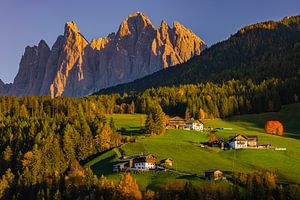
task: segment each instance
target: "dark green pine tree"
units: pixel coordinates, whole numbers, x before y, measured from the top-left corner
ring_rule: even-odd
[[[66,128],[64,129],[63,142],[63,150],[69,165],[74,159],[75,161],[76,155],[75,149],[76,145],[76,141],[77,142],[74,137],[76,136],[75,130],[73,128],[70,124],[67,124]]]
[[[149,134],[153,134],[155,130],[154,131],[155,127],[151,111],[147,116],[146,122],[145,123],[146,133]]]
[[[117,129],[116,128],[113,117],[111,117],[110,120],[109,125],[112,131],[112,132],[116,132]]]

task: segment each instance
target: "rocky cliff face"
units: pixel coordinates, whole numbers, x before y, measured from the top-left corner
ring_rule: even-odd
[[[3,91],[5,86],[5,84],[0,78],[0,91]],[[0,94],[1,94],[1,93],[0,92]]]
[[[48,60],[46,68],[49,70],[49,76],[47,76],[43,83],[43,87],[41,93],[42,95],[61,96],[64,94],[65,89],[69,83],[72,83],[74,81],[80,81],[84,79],[83,68],[83,62],[84,50],[88,44],[86,40],[81,34],[79,30],[74,22],[68,22],[65,26],[64,36],[58,38],[51,52],[50,58]]]
[[[26,47],[25,52],[21,60],[19,71],[12,85],[5,85],[0,82],[0,95],[14,95],[18,96],[33,95],[49,95],[53,97],[60,96],[73,96],[78,97],[90,94],[96,90],[122,83],[128,82],[155,72],[161,69],[185,62],[195,55],[199,55],[202,50],[206,48],[205,43],[197,36],[193,32],[177,22],[174,22],[172,29],[164,20],[158,29],[154,27],[150,20],[143,14],[139,12],[131,15],[122,22],[116,34],[114,32],[105,38],[94,39],[89,43],[80,32],[75,23],[71,22],[66,23],[65,28],[64,35],[58,37],[51,50],[45,42],[41,41],[38,46],[30,47]]]
[[[44,79],[45,74],[46,66],[50,53],[50,49],[46,43],[43,39],[37,46],[30,47],[26,47],[25,52],[21,59],[20,66],[18,73],[14,80],[13,84],[13,88],[10,95],[22,96],[27,95],[40,95],[41,84]]]

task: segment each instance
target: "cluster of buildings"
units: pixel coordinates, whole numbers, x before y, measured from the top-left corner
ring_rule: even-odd
[[[148,154],[147,155],[129,156],[122,156],[119,163],[113,166],[113,171],[116,172],[137,171],[160,170],[166,170],[167,167],[173,166],[173,159],[168,158],[158,161],[154,155]],[[271,144],[258,144],[258,136],[248,136],[241,134],[237,134],[229,137],[229,141],[225,142],[221,140],[210,143],[201,143],[202,147],[208,145],[214,147],[219,147],[222,149],[266,149],[271,147]],[[202,131],[203,129],[203,123],[198,120],[184,120],[179,117],[175,117],[170,119],[168,124],[168,128],[183,129]],[[223,172],[218,169],[210,169],[205,171],[205,180],[220,180],[227,179],[223,176]]]
[[[176,117],[169,119],[167,126],[168,130],[169,128],[174,129],[183,129],[188,130],[203,131],[204,127],[204,123],[199,120],[194,120],[193,118],[189,120],[184,120],[184,119],[177,116]]]
[[[270,148],[271,146],[271,144],[259,144],[258,141],[258,137],[256,136],[247,136],[240,134],[237,135],[228,137],[230,138],[229,139],[228,143],[231,148],[236,149],[256,148],[263,148],[261,149]]]
[[[164,169],[167,167],[171,167],[173,164],[173,160],[169,158],[164,159],[159,162],[159,164],[156,164],[157,159],[154,155],[148,154],[149,155],[129,156],[125,157],[121,157],[119,163],[113,166],[113,171],[116,172],[137,171],[145,171],[158,169],[159,170]],[[227,179],[223,176],[223,172],[217,169],[210,169],[205,171],[205,177],[203,177],[207,180],[220,180]]]
[[[173,164],[173,160],[168,158],[161,160],[158,165],[156,164],[157,160],[157,158],[153,155],[149,154],[147,155],[131,156],[125,157],[121,157],[120,159],[120,163],[117,164],[113,166],[113,171],[115,172],[134,171],[145,171],[157,169],[159,166],[163,167],[172,166]]]
[[[224,150],[227,149],[266,149],[271,148],[271,144],[262,144],[258,143],[258,137],[256,136],[248,136],[240,134],[236,134],[238,135],[230,136],[228,141],[226,142],[225,142],[222,140],[216,141],[209,143],[210,142],[201,143],[201,147],[205,147],[205,145],[213,147],[219,147]]]
[[[171,167],[173,164],[173,160],[169,158],[164,159],[159,162],[159,164],[156,164],[156,157],[150,154],[148,155],[135,156],[121,157],[120,159],[120,163],[117,164],[113,166],[113,171],[116,172],[137,171],[145,171],[158,169],[159,170],[164,169],[167,167]],[[227,179],[223,176],[223,172],[217,169],[210,169],[205,171],[205,177],[203,177],[207,180],[220,180]]]

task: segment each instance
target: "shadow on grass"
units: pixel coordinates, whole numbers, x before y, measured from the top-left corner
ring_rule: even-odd
[[[117,164],[119,162],[115,161],[112,161],[116,158],[115,157],[114,155],[111,156],[106,158],[102,160],[91,166],[90,166],[93,171],[94,171],[94,173],[100,176],[100,175],[104,175],[111,174],[113,171],[113,165]]]
[[[199,142],[188,140],[184,140],[182,141],[190,144],[193,145],[199,145],[200,144],[200,140]]]
[[[131,129],[140,130],[141,130],[141,126],[130,126],[129,128]]]
[[[142,129],[133,130],[122,129],[120,130],[117,131],[122,135],[127,136],[136,136],[144,134],[144,130]]]
[[[200,176],[196,174],[192,174],[190,175],[183,175],[176,178],[178,179],[193,180],[200,180],[198,179],[206,180],[204,176]]]
[[[80,164],[83,165],[87,164],[88,163],[98,157],[110,151],[116,147],[112,147],[114,148],[111,148],[107,150],[100,152],[97,153],[90,156],[84,160],[80,161]]]
[[[296,139],[300,139],[299,124],[298,120],[300,117],[300,104],[295,104],[291,105],[283,106],[281,110],[278,112],[270,112],[257,114],[253,114],[239,115],[223,119],[223,120],[231,123],[235,123],[239,126],[244,128],[250,131],[264,131],[264,126],[266,121],[269,120],[276,120],[280,121],[283,125],[284,127],[285,137],[293,138]]]

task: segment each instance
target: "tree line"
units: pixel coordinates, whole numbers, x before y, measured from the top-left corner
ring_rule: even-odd
[[[232,80],[224,82],[219,84],[210,82],[206,83],[192,84],[167,87],[152,88],[139,93],[131,92],[131,93],[104,95],[105,96],[113,96],[117,99],[116,103],[123,104],[133,102],[135,106],[135,112],[144,113],[148,113],[149,105],[153,105],[160,106],[166,115],[174,116],[178,115],[184,117],[199,119],[225,118],[233,115],[257,113],[266,112],[279,111],[282,105],[290,104],[299,102],[300,88],[300,73],[291,79],[284,80],[272,78],[259,83],[255,83],[250,79],[246,81]]]

